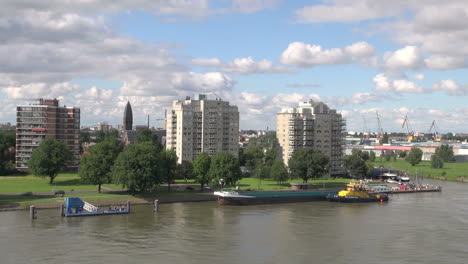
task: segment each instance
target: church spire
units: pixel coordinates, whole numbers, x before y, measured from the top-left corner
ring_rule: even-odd
[[[132,130],[133,124],[133,115],[131,106],[129,102],[130,101],[128,101],[125,107],[123,119],[123,122],[124,130]]]

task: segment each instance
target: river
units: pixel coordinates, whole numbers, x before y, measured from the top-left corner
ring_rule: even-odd
[[[427,182],[443,186],[442,193],[392,194],[388,203],[354,204],[343,204],[319,202],[254,206],[231,206],[219,207],[215,202],[162,204],[158,213],[153,213],[150,206],[133,206],[131,215],[124,215],[72,218],[60,218],[58,209],[38,211],[38,219],[31,223],[28,211],[0,212],[0,264],[39,263],[200,263],[206,264],[225,263],[423,263],[468,263],[468,185],[454,182]]]

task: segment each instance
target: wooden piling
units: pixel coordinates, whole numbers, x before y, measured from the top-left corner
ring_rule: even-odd
[[[30,208],[30,219],[32,220],[37,219],[36,213],[36,209],[34,205],[31,205]]]
[[[60,204],[60,216],[63,216],[61,217],[65,216],[64,211],[64,205],[62,204]]]
[[[127,209],[129,214],[130,212],[131,206],[130,208],[131,204],[130,206],[130,201],[127,201]]]
[[[159,200],[154,200],[153,211],[154,212],[159,212]]]

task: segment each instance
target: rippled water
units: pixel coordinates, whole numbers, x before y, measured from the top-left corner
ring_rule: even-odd
[[[126,215],[73,218],[60,218],[58,210],[39,210],[37,219],[32,224],[27,211],[0,213],[0,263],[198,263],[412,263],[468,263],[468,184],[445,182],[435,182],[443,187],[442,193],[393,194],[387,204],[341,204],[321,202],[251,206],[232,206],[220,207],[214,202],[160,205],[160,213],[153,213],[150,206],[134,206],[132,214]]]

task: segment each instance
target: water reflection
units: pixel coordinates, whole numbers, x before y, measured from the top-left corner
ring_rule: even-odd
[[[468,250],[466,246],[468,210],[468,199],[465,195],[467,184],[441,182],[444,192],[392,195],[389,203],[345,204],[322,202],[237,207],[233,206],[219,207],[215,202],[176,204],[162,204],[158,213],[154,213],[151,206],[133,206],[131,215],[123,215],[75,218],[60,218],[58,210],[40,210],[36,221],[31,223],[28,211],[0,213],[0,248],[2,255],[2,263],[111,263],[208,263],[357,263],[464,263],[468,257]]]

